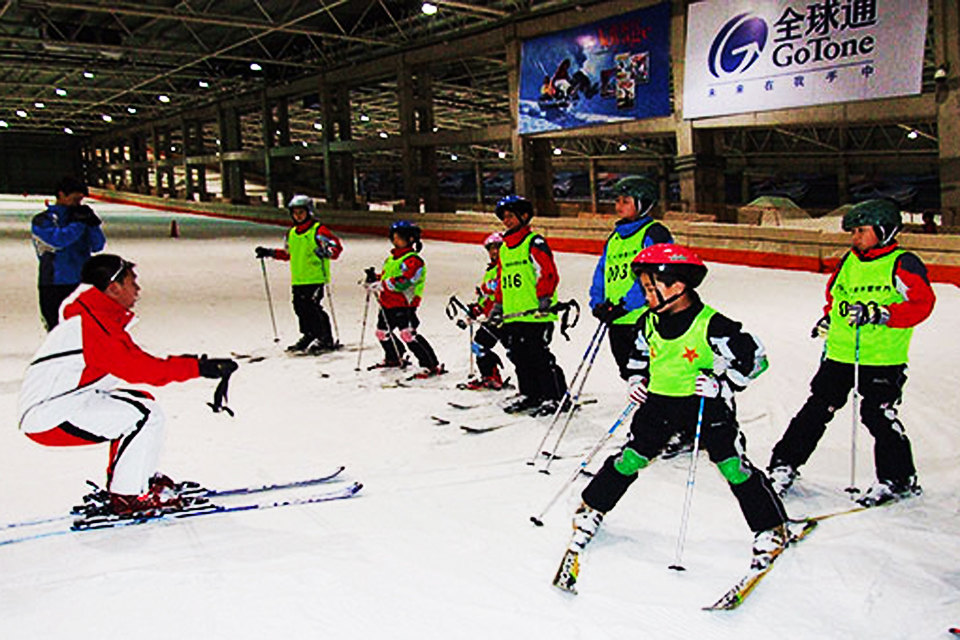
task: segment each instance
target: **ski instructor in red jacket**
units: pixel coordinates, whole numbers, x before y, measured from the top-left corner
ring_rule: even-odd
[[[123,383],[159,386],[201,377],[226,379],[237,367],[235,360],[190,356],[155,357],[140,349],[126,330],[136,319],[132,311],[140,292],[134,264],[112,254],[100,254],[89,259],[83,266],[80,286],[62,305],[62,320],[48,335],[26,371],[19,399],[19,428],[34,441],[47,446],[73,446],[110,442],[107,481],[110,510],[120,516],[178,508],[179,502],[170,479],[155,471],[163,436],[164,416],[152,394],[126,387]]]

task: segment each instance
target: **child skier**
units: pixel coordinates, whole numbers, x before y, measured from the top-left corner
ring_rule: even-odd
[[[615,228],[606,241],[603,252],[596,266],[590,291],[590,304],[594,317],[608,325],[610,347],[622,378],[626,381],[630,375],[627,364],[636,336],[635,324],[647,303],[640,282],[633,278],[630,269],[631,262],[643,249],[654,244],[674,242],[666,227],[652,219],[650,213],[658,201],[658,186],[644,176],[627,176],[618,181],[613,190],[617,197],[615,206],[618,217]]]
[[[385,354],[384,361],[370,368],[405,367],[406,363],[404,356],[405,347],[410,349],[416,358],[421,369],[413,377],[423,379],[442,374],[446,372],[427,340],[416,331],[419,324],[417,309],[421,302],[426,276],[426,265],[419,253],[422,248],[420,227],[406,220],[399,220],[390,226],[388,236],[393,246],[390,254],[384,262],[381,273],[377,274],[373,266],[366,269],[366,288],[378,296],[380,311],[378,315],[376,335]]]
[[[471,379],[464,385],[466,389],[475,390],[487,389],[500,390],[505,385],[500,372],[502,361],[493,349],[501,339],[499,329],[494,323],[488,321],[495,304],[496,292],[499,286],[499,252],[503,242],[502,233],[494,232],[484,240],[484,246],[490,258],[481,283],[477,288],[477,301],[467,306],[471,317],[478,324],[471,347],[476,357],[480,377]]]
[[[872,199],[857,204],[844,215],[841,228],[851,233],[852,248],[843,256],[827,285],[824,313],[811,335],[826,337],[825,355],[810,385],[811,394],[772,452],[769,470],[774,486],[783,496],[798,475],[797,468],[806,463],[836,411],[844,405],[853,386],[855,370],[859,369],[860,420],[874,438],[874,456],[877,481],[858,501],[862,506],[873,506],[920,494],[910,443],[898,415],[913,328],[930,315],[936,300],[923,263],[915,254],[900,249],[895,238],[902,227],[899,207],[889,200]]]
[[[610,456],[582,494],[582,502],[573,519],[574,533],[568,550],[578,554],[594,536],[605,514],[613,508],[645,467],[660,454],[673,432],[701,421],[701,443],[728,483],[754,535],[752,570],[766,567],[788,545],[785,510],[766,476],[747,459],[732,397],[767,368],[767,360],[761,343],[738,324],[703,303],[695,291],[708,271],[694,251],[678,245],[657,244],[643,250],[632,262],[632,271],[643,287],[649,308],[638,320],[639,331],[630,365],[630,399],[639,405],[633,418],[630,438],[618,454]],[[557,586],[571,589],[575,574],[567,585],[558,581]]]
[[[554,414],[567,389],[565,377],[549,347],[557,315],[549,310],[556,304],[559,277],[551,251],[544,237],[532,232],[529,225],[534,213],[532,204],[522,196],[508,195],[498,202],[495,212],[506,228],[500,250],[499,286],[491,319],[495,322],[502,320],[501,336],[509,358],[515,367],[519,395],[502,407],[509,413],[527,411],[536,416]]]
[[[330,319],[322,305],[325,285],[330,282],[330,260],[336,260],[342,252],[342,243],[327,227],[316,220],[316,213],[313,200],[306,195],[295,195],[286,206],[295,225],[289,230],[283,250],[256,246],[256,258],[272,258],[291,262],[292,301],[302,338],[287,348],[288,352],[314,355],[338,349],[340,345],[332,336]]]

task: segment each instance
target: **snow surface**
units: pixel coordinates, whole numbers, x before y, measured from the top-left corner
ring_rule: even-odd
[[[564,493],[537,529],[530,522],[570,476],[581,455],[602,437],[625,405],[625,393],[605,345],[583,392],[596,399],[572,424],[549,477],[524,464],[544,434],[548,419],[525,418],[492,433],[470,436],[457,429],[458,422],[499,420],[495,407],[458,412],[447,400],[494,402],[502,395],[455,390],[468,371],[467,336],[443,315],[449,294],[469,298],[486,258],[481,247],[430,241],[423,252],[430,269],[421,329],[452,373],[416,388],[384,388],[394,375],[356,370],[364,297],[356,283],[365,266],[380,264],[390,246],[385,238],[346,236],[344,256],[334,266],[333,304],[344,351],[315,358],[283,356],[281,347],[297,339],[285,263],[267,264],[281,342],[275,346],[255,245],[280,246],[282,229],[178,216],[181,238],[169,238],[170,215],[135,208],[92,203],[104,218],[109,250],[136,261],[143,289],[135,338],[152,353],[261,354],[266,360],[240,366],[229,391],[236,418],[208,411],[214,384],[205,379],[157,389],[169,427],[160,468],[174,477],[195,479],[215,488],[309,477],[346,463],[345,481],[361,480],[366,488],[353,500],[61,536],[0,547],[0,638],[435,638],[792,638],[938,638],[960,622],[960,471],[957,467],[958,345],[954,331],[960,312],[960,294],[953,286],[935,285],[938,301],[933,316],[916,331],[902,417],[912,441],[925,495],[905,503],[830,520],[784,557],[742,608],[732,612],[703,612],[748,565],[751,536],[722,478],[703,456],[700,462],[681,574],[667,569],[674,559],[689,457],[657,463],[647,470],[608,518],[583,558],[578,597],[565,594],[549,585],[566,544],[582,481]],[[22,373],[43,335],[36,307],[36,263],[26,229],[43,199],[15,197],[0,202],[0,321],[0,413],[9,421],[0,434],[0,523],[63,512],[85,492],[84,479],[102,480],[106,447],[59,449],[37,446],[16,431],[16,401]],[[772,368],[740,396],[740,416],[752,461],[765,467],[771,447],[804,400],[821,346],[807,336],[822,306],[823,275],[711,264],[704,299],[755,332],[768,347]],[[839,413],[786,505],[793,516],[838,510],[850,505],[840,490],[850,479],[851,417],[848,408]],[[561,297],[584,301],[595,257],[560,253]],[[557,335],[553,348],[570,378],[596,326],[586,313],[568,343]],[[858,481],[865,487],[873,473],[869,434],[858,430]],[[370,364],[381,357],[368,326],[361,363]],[[438,427],[429,416],[445,416],[454,423]],[[623,427],[607,451],[622,443]]]

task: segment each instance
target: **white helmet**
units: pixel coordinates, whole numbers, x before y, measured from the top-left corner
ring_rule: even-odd
[[[293,196],[287,204],[287,209],[291,210],[294,208],[305,208],[311,217],[316,216],[316,212],[313,199],[306,195],[299,194]]]

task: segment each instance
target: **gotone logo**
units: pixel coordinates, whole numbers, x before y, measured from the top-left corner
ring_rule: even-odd
[[[708,61],[709,72],[715,77],[719,78],[723,75],[741,74],[753,65],[759,57],[767,42],[768,30],[766,22],[757,16],[752,16],[748,13],[743,13],[729,20],[718,33],[711,44]]]

